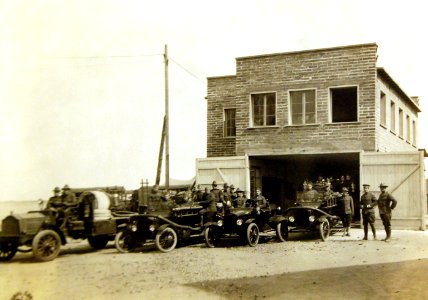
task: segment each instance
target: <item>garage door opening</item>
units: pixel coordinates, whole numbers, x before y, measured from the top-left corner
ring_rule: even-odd
[[[343,176],[349,175],[355,189],[350,193],[354,200],[355,208],[354,221],[360,220],[359,202],[360,188],[359,175],[360,170],[359,153],[336,153],[334,154],[310,154],[288,155],[250,156],[249,161],[250,166],[251,196],[253,196],[257,187],[261,187],[263,194],[272,204],[286,208],[294,205],[297,198],[298,193],[303,190],[303,181],[310,181],[315,183],[319,177],[325,178],[333,178],[335,182]]]

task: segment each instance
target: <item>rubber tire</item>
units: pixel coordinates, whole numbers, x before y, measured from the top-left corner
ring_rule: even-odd
[[[276,235],[279,241],[284,242],[288,240],[288,226],[286,222],[284,221],[280,221],[282,222],[277,223],[276,228]]]
[[[247,228],[246,231],[246,241],[249,246],[253,247],[257,245],[259,240],[259,229],[256,223],[250,223]]]
[[[109,237],[104,235],[100,235],[102,236],[94,236],[88,237],[88,242],[90,246],[94,249],[98,250],[103,249],[105,248],[109,240]]]
[[[157,232],[155,239],[155,243],[157,248],[162,252],[166,253],[172,251],[176,247],[178,240],[177,234],[173,228],[171,227],[165,227]],[[172,237],[172,244],[167,247],[166,248],[163,242],[164,235],[168,235],[171,239]]]
[[[135,245],[130,244],[128,239],[127,238],[129,235],[127,231],[121,231],[117,233],[115,237],[115,246],[118,251],[122,253],[126,253],[133,252],[134,248],[135,250]]]
[[[50,261],[56,258],[59,254],[61,246],[61,241],[60,237],[57,232],[47,229],[49,230],[43,230],[37,233],[32,242],[32,248],[33,254],[36,260],[45,262]]]
[[[220,234],[217,229],[213,226],[208,226],[204,231],[205,242],[208,248],[214,248],[219,245],[220,239]]]
[[[15,255],[17,251],[17,247],[16,243],[10,242],[3,242],[1,243],[0,244],[0,262],[10,261]]]
[[[320,236],[322,240],[322,241],[326,241],[330,235],[331,231],[329,221],[327,220],[325,220],[319,224],[319,230]]]

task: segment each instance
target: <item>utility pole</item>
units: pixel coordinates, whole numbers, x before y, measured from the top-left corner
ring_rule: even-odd
[[[169,61],[168,56],[168,52],[167,45],[165,45],[164,57],[165,73],[165,124],[164,122],[165,130],[165,188],[169,190],[169,99],[168,78],[168,65]]]

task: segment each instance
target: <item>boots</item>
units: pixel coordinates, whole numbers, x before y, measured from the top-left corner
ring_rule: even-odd
[[[350,236],[349,229],[350,231],[350,227],[347,227],[346,232],[346,236]]]
[[[373,239],[376,240],[377,240],[376,234],[376,230],[374,226],[374,224],[370,224],[373,235]]]
[[[368,240],[368,227],[366,226],[364,226],[364,236],[363,240]]]
[[[385,228],[386,234],[386,238],[382,241],[388,242],[386,241],[390,241],[391,237],[391,226],[386,226]]]

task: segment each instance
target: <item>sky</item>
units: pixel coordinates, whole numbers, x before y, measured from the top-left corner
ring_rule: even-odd
[[[155,182],[163,118],[165,111],[164,46],[169,45],[170,178],[189,179],[195,176],[195,159],[206,157],[206,77],[235,74],[235,57],[323,48],[375,42],[378,46],[378,66],[384,68],[409,96],[419,96],[422,112],[419,116],[419,148],[428,148],[428,140],[425,133],[427,126],[428,92],[425,88],[428,46],[426,30],[428,23],[424,1],[309,0],[257,1],[253,0],[215,1],[45,0],[0,0],[0,181],[2,185],[0,200],[18,200],[47,199],[55,186],[85,187],[118,185],[131,189],[138,188],[142,179]]]

